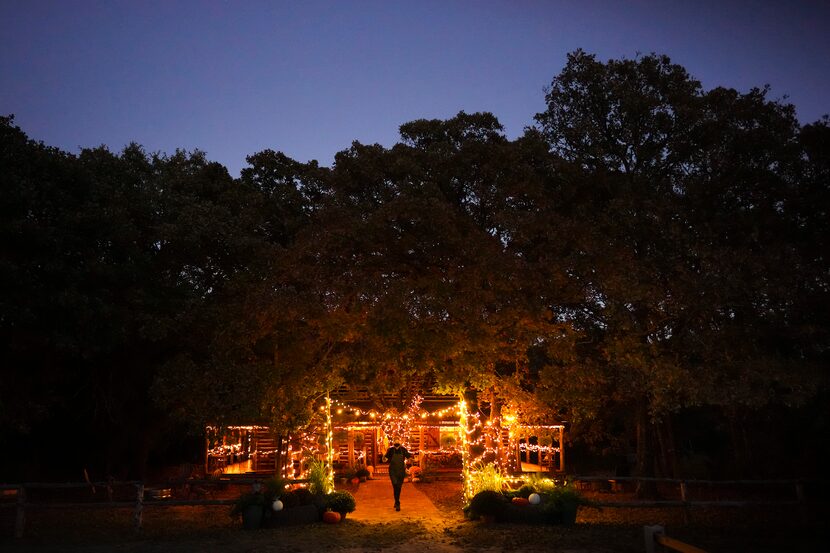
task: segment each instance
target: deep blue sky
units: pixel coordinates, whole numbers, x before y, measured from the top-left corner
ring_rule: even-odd
[[[134,140],[151,152],[199,148],[237,174],[246,156],[268,147],[302,161],[316,159],[325,166],[354,140],[391,146],[398,138],[398,125],[417,118],[448,118],[460,111],[492,111],[515,138],[543,106],[543,89],[565,64],[567,52],[580,48],[606,59],[635,56],[638,51],[665,53],[709,88],[722,85],[744,90],[769,83],[774,97],[789,96],[802,122],[811,122],[830,111],[830,1],[573,1],[305,1],[80,1],[0,0],[0,114],[16,114],[16,122],[33,138],[75,153],[81,147],[105,144],[115,151]]]

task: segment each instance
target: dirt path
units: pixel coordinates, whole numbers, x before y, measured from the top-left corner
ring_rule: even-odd
[[[425,552],[446,553],[456,553],[464,550],[452,543],[452,539],[446,534],[446,529],[455,522],[446,519],[443,515],[424,493],[411,483],[404,483],[401,495],[401,512],[395,511],[391,484],[388,479],[379,478],[361,483],[355,494],[357,509],[347,517],[359,523],[382,525],[388,523],[411,522],[423,526],[424,531],[415,538],[388,549],[405,553]],[[351,552],[363,551],[363,549],[345,549]]]
[[[356,500],[357,508],[348,518],[368,523],[387,522],[406,520],[418,521],[427,524],[443,524],[443,516],[424,493],[408,482],[403,485],[401,496],[401,512],[395,511],[393,505],[394,501],[391,483],[388,479],[379,478],[361,483],[354,495]]]

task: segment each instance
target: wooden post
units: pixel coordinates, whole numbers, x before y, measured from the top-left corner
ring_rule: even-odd
[[[684,504],[683,511],[684,524],[688,525],[690,521],[690,515],[688,502],[687,489],[687,484],[685,480],[680,482],[680,488],[681,500]]]
[[[25,510],[26,494],[24,485],[20,485],[17,491],[17,509],[15,525],[15,538],[19,539],[23,537],[25,528]]]
[[[521,441],[524,435],[520,434],[517,436],[515,436],[515,449],[514,453],[516,457],[516,464],[517,470],[520,475],[524,472],[522,470],[521,447]]]
[[[143,524],[143,510],[144,488],[143,482],[136,483],[136,503],[133,520],[134,522],[134,528],[136,532],[140,532]]]
[[[378,461],[378,452],[379,442],[378,429],[377,427],[372,430],[372,437],[373,441],[372,454],[373,455],[372,462],[372,466],[374,466],[377,471]]]
[[[560,437],[559,442],[560,456],[559,471],[564,473],[566,469],[565,460],[565,429],[564,425],[560,427]]]
[[[276,442],[275,459],[275,471],[274,471],[276,478],[284,477],[282,468],[283,466],[283,435],[278,433]]]
[[[665,533],[664,527],[657,525],[651,526],[644,526],[644,530],[645,548],[646,553],[655,553],[656,535],[661,535]]]
[[[348,462],[350,467],[353,467],[355,464],[355,431],[351,429],[347,431],[348,453]],[[339,442],[338,445],[339,448]]]

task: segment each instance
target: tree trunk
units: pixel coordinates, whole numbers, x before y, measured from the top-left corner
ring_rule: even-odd
[[[653,441],[654,427],[653,423],[649,420],[647,401],[644,399],[638,403],[636,414],[637,420],[636,430],[637,434],[637,476],[644,477],[654,477],[654,467],[655,463]],[[636,492],[636,496],[641,499],[656,499],[658,496],[656,483],[652,481],[638,481]]]
[[[739,427],[738,414],[735,409],[729,409],[727,413],[732,454],[734,467],[733,472],[736,479],[743,479],[746,475],[746,453],[744,449],[744,444]]]
[[[659,447],[660,475],[666,477],[677,478],[679,474],[679,466],[674,444],[674,433],[670,415],[666,415],[659,423],[653,425],[657,436]]]
[[[275,477],[280,478],[285,477],[282,470],[283,464],[283,446],[284,442],[282,434],[278,434],[276,438],[275,465]]]
[[[498,467],[502,466],[501,450],[500,445],[500,406],[498,403],[495,387],[491,387],[489,391],[490,401],[489,419],[490,423],[490,430],[486,435],[486,444],[487,449],[494,452],[493,456],[491,459],[488,455],[484,462],[495,462]]]
[[[680,467],[675,442],[675,437],[674,428],[671,415],[668,415],[664,421],[663,427],[665,436],[665,442],[667,447],[666,454],[668,458],[669,476],[672,478],[679,478],[680,474]]]

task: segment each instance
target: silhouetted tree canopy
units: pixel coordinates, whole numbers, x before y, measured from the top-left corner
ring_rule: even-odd
[[[768,99],[769,90],[705,89],[682,68],[659,54],[605,62],[576,50],[545,92],[546,108],[520,138],[508,140],[494,114],[461,112],[449,120],[417,120],[400,126],[401,141],[389,148],[355,142],[328,169],[269,150],[252,154],[238,179],[198,151],[151,155],[135,144],[116,154],[102,147],[70,154],[30,140],[8,117],[0,121],[0,225],[3,253],[0,269],[0,345],[5,366],[0,394],[0,435],[13,440],[65,431],[67,448],[78,439],[98,444],[64,462],[137,473],[186,431],[212,424],[261,421],[286,431],[303,425],[324,392],[345,383],[380,392],[407,390],[432,381],[448,392],[475,386],[530,421],[567,418],[576,438],[625,450],[636,440],[640,473],[677,471],[674,429],[686,415],[707,410],[738,430],[760,411],[805,409],[826,392],[830,271],[827,258],[830,129],[827,119],[801,126],[791,105]]]

